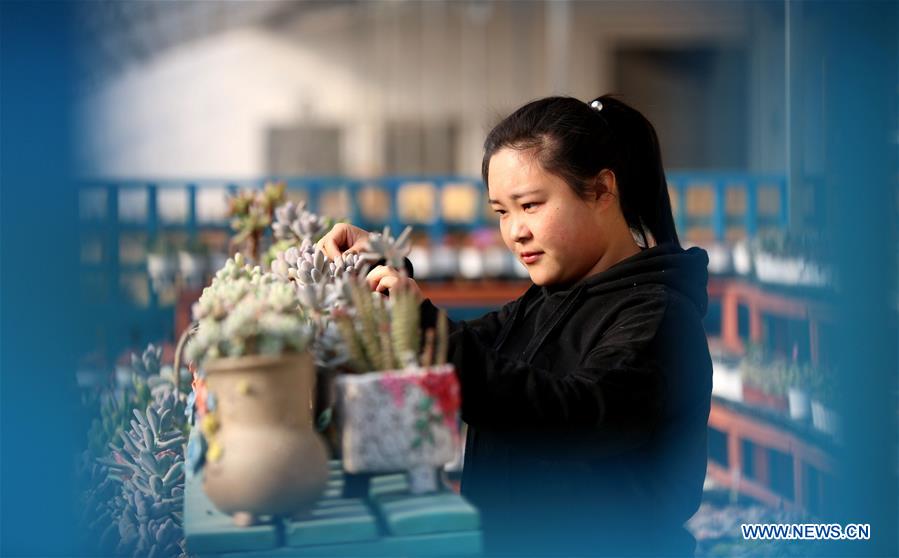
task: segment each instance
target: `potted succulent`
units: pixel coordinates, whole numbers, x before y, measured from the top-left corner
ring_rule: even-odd
[[[445,316],[436,331],[426,333],[424,347],[420,347],[419,300],[412,292],[395,289],[386,296],[372,292],[362,278],[369,262],[381,260],[395,269],[404,270],[404,258],[409,253],[411,227],[396,238],[392,237],[389,229],[370,235],[367,250],[361,254],[347,254],[332,262],[310,242],[311,230],[294,236],[303,243],[278,254],[271,265],[273,275],[296,284],[303,307],[316,325],[315,350],[320,366],[339,372],[334,380],[341,457],[351,485],[368,473],[407,471],[410,476],[410,487],[415,493],[437,489],[435,468],[454,460],[459,443],[456,419],[459,406],[459,388],[453,368],[445,364],[447,328]],[[287,236],[283,227],[277,227],[276,236]]]
[[[713,242],[705,245],[709,258],[708,268],[710,273],[721,275],[729,274],[733,271],[732,250],[726,244],[718,242]]]
[[[414,494],[437,490],[436,469],[452,461],[457,453],[459,442],[457,418],[460,404],[460,391],[453,367],[446,363],[447,329],[445,315],[438,323],[437,331],[430,330],[426,333],[424,347],[420,349],[419,300],[414,293],[395,288],[386,301],[378,295],[372,296],[365,285],[355,283],[350,285],[354,307],[336,316],[339,329],[350,354],[349,365],[354,373],[340,375],[337,379],[343,466],[348,473],[376,473],[402,471],[408,472],[410,489]]]
[[[804,421],[809,418],[810,410],[810,401],[808,392],[810,372],[810,366],[798,363],[798,348],[794,345],[792,362],[787,369],[789,413],[791,418],[798,421]]]
[[[301,307],[295,286],[246,263],[239,252],[217,274],[192,309],[198,330],[188,346],[188,357],[202,362],[202,373],[198,372],[190,402],[200,428],[190,440],[187,458],[190,471],[203,470],[204,488],[211,501],[239,525],[252,525],[260,515],[288,516],[303,512],[321,495],[328,478],[327,452],[325,445],[314,429],[312,412],[316,375],[310,345],[314,327]]]
[[[386,299],[377,293],[371,293],[366,285],[351,278],[343,284],[352,303],[336,314],[335,319],[349,356],[348,366],[354,374],[342,374],[337,379],[343,465],[348,473],[408,472],[410,491],[417,493],[437,490],[437,468],[453,461],[459,447],[458,420],[460,390],[453,366],[446,363],[448,331],[446,317],[442,312],[436,328],[425,332],[423,348],[419,321],[419,299],[416,293],[397,287]],[[394,240],[386,227],[383,234],[370,236],[367,257],[383,259],[386,264],[405,273],[403,259],[409,250],[409,228]]]
[[[795,234],[773,231],[758,236],[753,261],[756,276],[761,282],[794,286],[823,286],[829,283],[829,276],[825,269],[818,263],[821,259],[821,241],[811,233]]]
[[[838,438],[841,434],[841,426],[839,417],[833,408],[834,400],[834,391],[833,378],[826,368],[817,368],[812,378],[812,387],[810,408],[813,428]]]
[[[175,257],[176,253],[174,246],[163,237],[161,235],[152,243],[147,252],[147,272],[150,278],[152,287],[155,293],[160,293],[166,291],[174,286],[177,270],[177,265]]]
[[[286,185],[282,182],[266,184],[262,190],[244,190],[229,199],[229,210],[228,214],[231,219],[231,227],[236,233],[230,242],[231,251],[243,247],[246,255],[254,262],[259,262],[259,258],[263,236],[267,228],[272,224],[275,208],[284,202]]]
[[[743,239],[734,244],[731,257],[734,271],[739,275],[746,277],[751,276],[753,269],[753,264],[752,253],[749,240]]]
[[[784,412],[788,411],[786,369],[785,361],[767,359],[759,345],[753,345],[748,348],[747,354],[741,363],[742,389],[743,399],[745,403]]]
[[[209,247],[195,238],[184,247],[178,250],[178,266],[181,279],[186,287],[190,289],[196,289],[203,286],[209,264]]]

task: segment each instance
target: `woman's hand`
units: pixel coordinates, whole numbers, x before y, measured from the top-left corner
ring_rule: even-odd
[[[345,223],[338,223],[316,244],[325,254],[329,258],[333,260],[347,252],[354,252],[358,253],[364,250],[370,233],[358,227]]]
[[[395,289],[397,288],[410,290],[416,293],[419,299],[423,298],[420,288],[415,281],[399,271],[393,268],[381,265],[371,270],[365,278],[370,288],[374,291],[382,293],[389,289]]]

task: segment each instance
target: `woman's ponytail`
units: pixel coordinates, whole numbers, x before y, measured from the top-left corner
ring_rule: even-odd
[[[619,185],[619,200],[623,215],[630,226],[643,239],[644,245],[649,246],[648,232],[657,244],[672,242],[679,245],[658,139],[654,127],[640,112],[614,97],[606,95],[598,98],[601,108],[600,115],[612,130],[617,154],[617,165],[613,165]]]

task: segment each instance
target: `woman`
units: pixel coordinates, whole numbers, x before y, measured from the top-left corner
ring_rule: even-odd
[[[481,511],[486,550],[491,554],[532,555],[693,555],[696,542],[683,525],[699,507],[706,468],[706,441],[711,389],[711,363],[702,323],[707,303],[707,254],[699,248],[681,249],[676,233],[657,138],[653,127],[636,109],[605,95],[587,104],[572,98],[552,97],[530,102],[499,123],[486,138],[482,172],[491,205],[499,215],[501,235],[507,247],[526,265],[534,285],[520,298],[478,320],[451,324],[450,351],[462,388],[462,417],[469,426],[461,490]],[[330,257],[362,246],[368,233],[350,225],[338,225],[320,243]],[[374,290],[383,291],[402,283],[416,290],[415,281],[392,269],[380,265],[366,277]],[[437,309],[426,299],[422,304],[422,326],[434,323]]]

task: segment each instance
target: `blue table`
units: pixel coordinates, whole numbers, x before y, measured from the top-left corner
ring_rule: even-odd
[[[237,558],[291,556],[301,557],[324,556],[474,556],[483,552],[478,511],[461,496],[451,491],[421,495],[410,495],[404,475],[385,475],[372,477],[367,498],[343,498],[344,475],[339,461],[331,461],[330,477],[325,494],[303,518],[291,520],[269,520],[260,524],[244,528],[234,526],[230,517],[218,511],[208,499],[203,489],[200,474],[188,478],[185,485],[184,528],[188,552],[193,556],[208,557]]]

